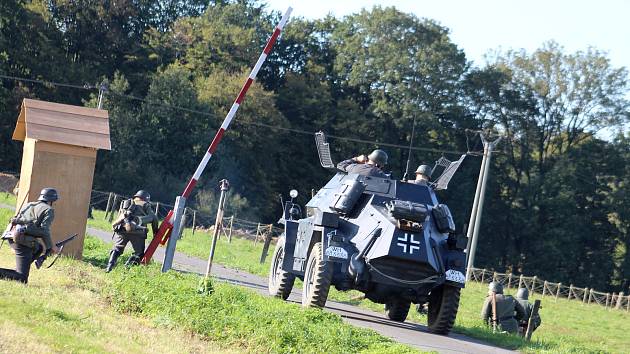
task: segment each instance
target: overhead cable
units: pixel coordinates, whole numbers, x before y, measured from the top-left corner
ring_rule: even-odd
[[[164,108],[168,108],[206,116],[217,119],[216,115],[212,113],[183,107],[160,103],[131,95],[114,92],[110,90],[107,94],[112,94],[121,97],[143,102],[149,105],[159,106]],[[51,81],[30,79],[0,74],[0,78],[34,83],[52,86],[56,86],[74,88],[88,90],[98,90],[99,86],[86,84],[82,86],[78,85],[53,82]],[[329,138],[351,142],[368,144],[401,149],[409,149],[409,146],[370,140],[349,137],[337,135],[327,134]],[[237,124],[251,125],[263,127],[275,130],[283,131],[313,136],[316,132],[256,122],[238,121]],[[412,147],[411,150],[448,154],[455,154],[459,155],[468,153],[464,152],[451,150],[444,150],[422,147]],[[454,127],[452,129],[462,130]],[[443,128],[449,129],[447,126]]]

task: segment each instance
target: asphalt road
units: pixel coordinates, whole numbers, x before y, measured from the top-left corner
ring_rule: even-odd
[[[351,305],[336,302],[328,301],[325,310],[338,314],[348,323],[360,327],[372,329],[384,336],[391,338],[396,341],[427,351],[436,351],[440,353],[514,353],[453,332],[448,336],[442,336],[429,333],[426,326],[408,322],[401,323],[389,320],[382,314],[367,310]],[[255,290],[262,294],[267,295],[267,279],[256,275],[222,266],[218,264],[212,264],[212,274],[215,279],[229,283],[250,288]],[[173,264],[174,269],[181,271],[201,274],[205,273],[206,260],[176,252]],[[98,237],[106,242],[111,242],[111,233],[87,227],[87,232],[92,235]],[[301,289],[294,289],[288,301],[301,303]],[[161,262],[164,256],[164,248],[160,247],[155,251],[154,260]]]

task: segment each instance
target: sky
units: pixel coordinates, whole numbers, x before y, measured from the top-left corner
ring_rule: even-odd
[[[630,0],[545,0],[467,0],[394,0],[386,1],[362,0],[309,0],[266,0],[269,9],[284,12],[288,6],[293,7],[293,15],[310,19],[321,18],[330,13],[339,18],[359,11],[363,7],[370,9],[375,5],[394,6],[400,10],[435,20],[451,30],[451,40],[464,50],[468,59],[480,66],[485,63],[484,55],[491,50],[524,49],[531,53],[538,48],[546,41],[555,40],[569,53],[586,49],[590,46],[607,52],[613,66],[630,68]]]

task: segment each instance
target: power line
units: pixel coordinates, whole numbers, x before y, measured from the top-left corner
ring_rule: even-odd
[[[108,91],[108,93],[118,96],[146,103],[150,105],[173,109],[206,116],[217,119],[216,115],[212,113],[183,107],[160,103],[152,101],[131,95]],[[44,85],[64,87],[88,90],[98,90],[99,86],[86,84],[82,86],[73,84],[60,83],[51,81],[31,79],[6,75],[0,74],[0,78],[18,81],[30,82]],[[409,146],[370,140],[327,134],[327,137],[340,140],[351,142],[368,144],[401,149],[409,149]],[[263,127],[271,129],[313,136],[316,132],[292,128],[285,127],[257,122],[237,121],[238,124],[251,125]],[[453,154],[462,155],[470,152],[465,152],[449,150],[444,150],[422,147],[411,147],[412,150],[438,153],[445,154]],[[453,127],[452,129],[460,130],[462,129]]]
[[[82,86],[81,85],[62,83],[44,80],[31,79],[0,74],[0,78],[18,81],[28,82],[40,84],[48,86],[53,86],[73,88],[86,90],[90,90],[97,89],[97,87],[93,85],[86,84]]]

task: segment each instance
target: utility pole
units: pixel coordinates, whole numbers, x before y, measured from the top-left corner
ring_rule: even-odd
[[[471,271],[474,266],[474,260],[478,239],[478,235],[480,226],[488,175],[492,153],[494,148],[500,142],[501,137],[491,142],[485,139],[483,133],[479,133],[484,146],[484,152],[474,200],[468,228],[467,237],[472,241],[467,253],[467,268],[466,277],[467,281],[470,280]]]
[[[98,105],[97,109],[98,108],[99,110],[102,109],[103,99],[104,94],[108,91],[108,86],[106,82],[104,81],[100,84],[99,88]]]
[[[224,211],[224,206],[226,198],[226,193],[229,188],[229,183],[227,179],[220,180],[220,185],[221,193],[215,222],[213,235],[211,247],[206,270],[204,283],[207,284],[208,279],[210,274],[217,240],[221,228]]]

